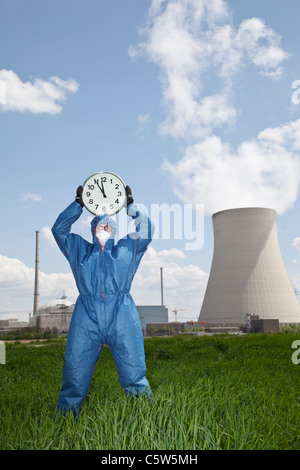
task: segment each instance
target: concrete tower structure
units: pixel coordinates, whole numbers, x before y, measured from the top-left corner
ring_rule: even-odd
[[[34,300],[33,311],[33,315],[36,315],[38,311],[39,307],[39,233],[40,232],[36,231],[36,246],[35,267],[35,272],[34,293]]]
[[[213,215],[214,243],[214,250],[211,270],[200,314],[199,321],[207,323],[212,326],[238,326],[245,325],[247,314],[258,315],[260,319],[278,319],[280,324],[300,323],[300,305],[297,298],[284,265],[279,246],[277,232],[277,215],[274,210],[262,208],[242,208],[218,212]]]

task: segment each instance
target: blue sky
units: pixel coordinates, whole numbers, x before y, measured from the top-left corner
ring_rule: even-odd
[[[163,203],[180,207],[190,203],[203,205],[204,246],[187,251],[185,239],[166,239],[158,233],[142,263],[133,285],[132,293],[137,304],[160,303],[160,266],[164,266],[165,301],[172,321],[174,307],[182,308],[177,319],[198,319],[213,254],[212,213],[228,208],[254,205],[277,209],[279,243],[286,267],[295,288],[300,290],[300,225],[299,221],[300,147],[300,93],[291,85],[300,79],[299,26],[300,3],[294,0],[109,0],[42,0],[0,0],[0,130],[2,223],[0,253],[0,318],[16,317],[26,320],[32,310],[35,231],[40,230],[40,266],[41,276],[40,303],[61,296],[63,288],[72,302],[77,295],[68,264],[51,238],[50,228],[58,215],[74,198],[77,187],[91,174],[102,169],[116,172],[131,187],[135,201],[145,205],[151,214],[151,206]],[[86,210],[73,230],[89,239],[89,215]]]

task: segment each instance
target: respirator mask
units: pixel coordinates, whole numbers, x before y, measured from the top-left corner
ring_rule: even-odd
[[[96,227],[96,236],[98,239],[101,245],[104,246],[109,238],[111,237],[112,231],[113,231],[111,226],[107,224],[98,224]]]

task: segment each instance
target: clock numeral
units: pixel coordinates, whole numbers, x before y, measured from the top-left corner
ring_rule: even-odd
[[[107,181],[107,177],[101,177],[101,183],[102,181],[105,182]]]
[[[121,191],[118,191],[118,196],[120,197],[122,195]]]
[[[115,184],[115,189],[119,189],[119,184]]]
[[[117,204],[119,204],[119,199],[116,199],[115,202]]]
[[[89,199],[89,204],[93,204],[93,199]]]
[[[91,193],[90,192],[86,192],[86,196],[89,197],[90,197]]]
[[[111,210],[115,207],[114,206],[113,204],[110,204],[110,208]]]
[[[103,206],[102,208],[102,212],[106,212],[106,206]]]
[[[90,190],[94,190],[94,185],[88,185],[88,189]]]

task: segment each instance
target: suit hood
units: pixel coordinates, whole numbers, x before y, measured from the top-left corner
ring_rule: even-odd
[[[115,222],[111,216],[104,214],[103,215],[95,216],[91,222],[91,230],[94,242],[98,240],[96,236],[95,235],[95,228],[99,223],[103,224],[107,224],[111,226],[113,230],[112,234],[110,238],[114,240],[117,230],[117,226]]]

